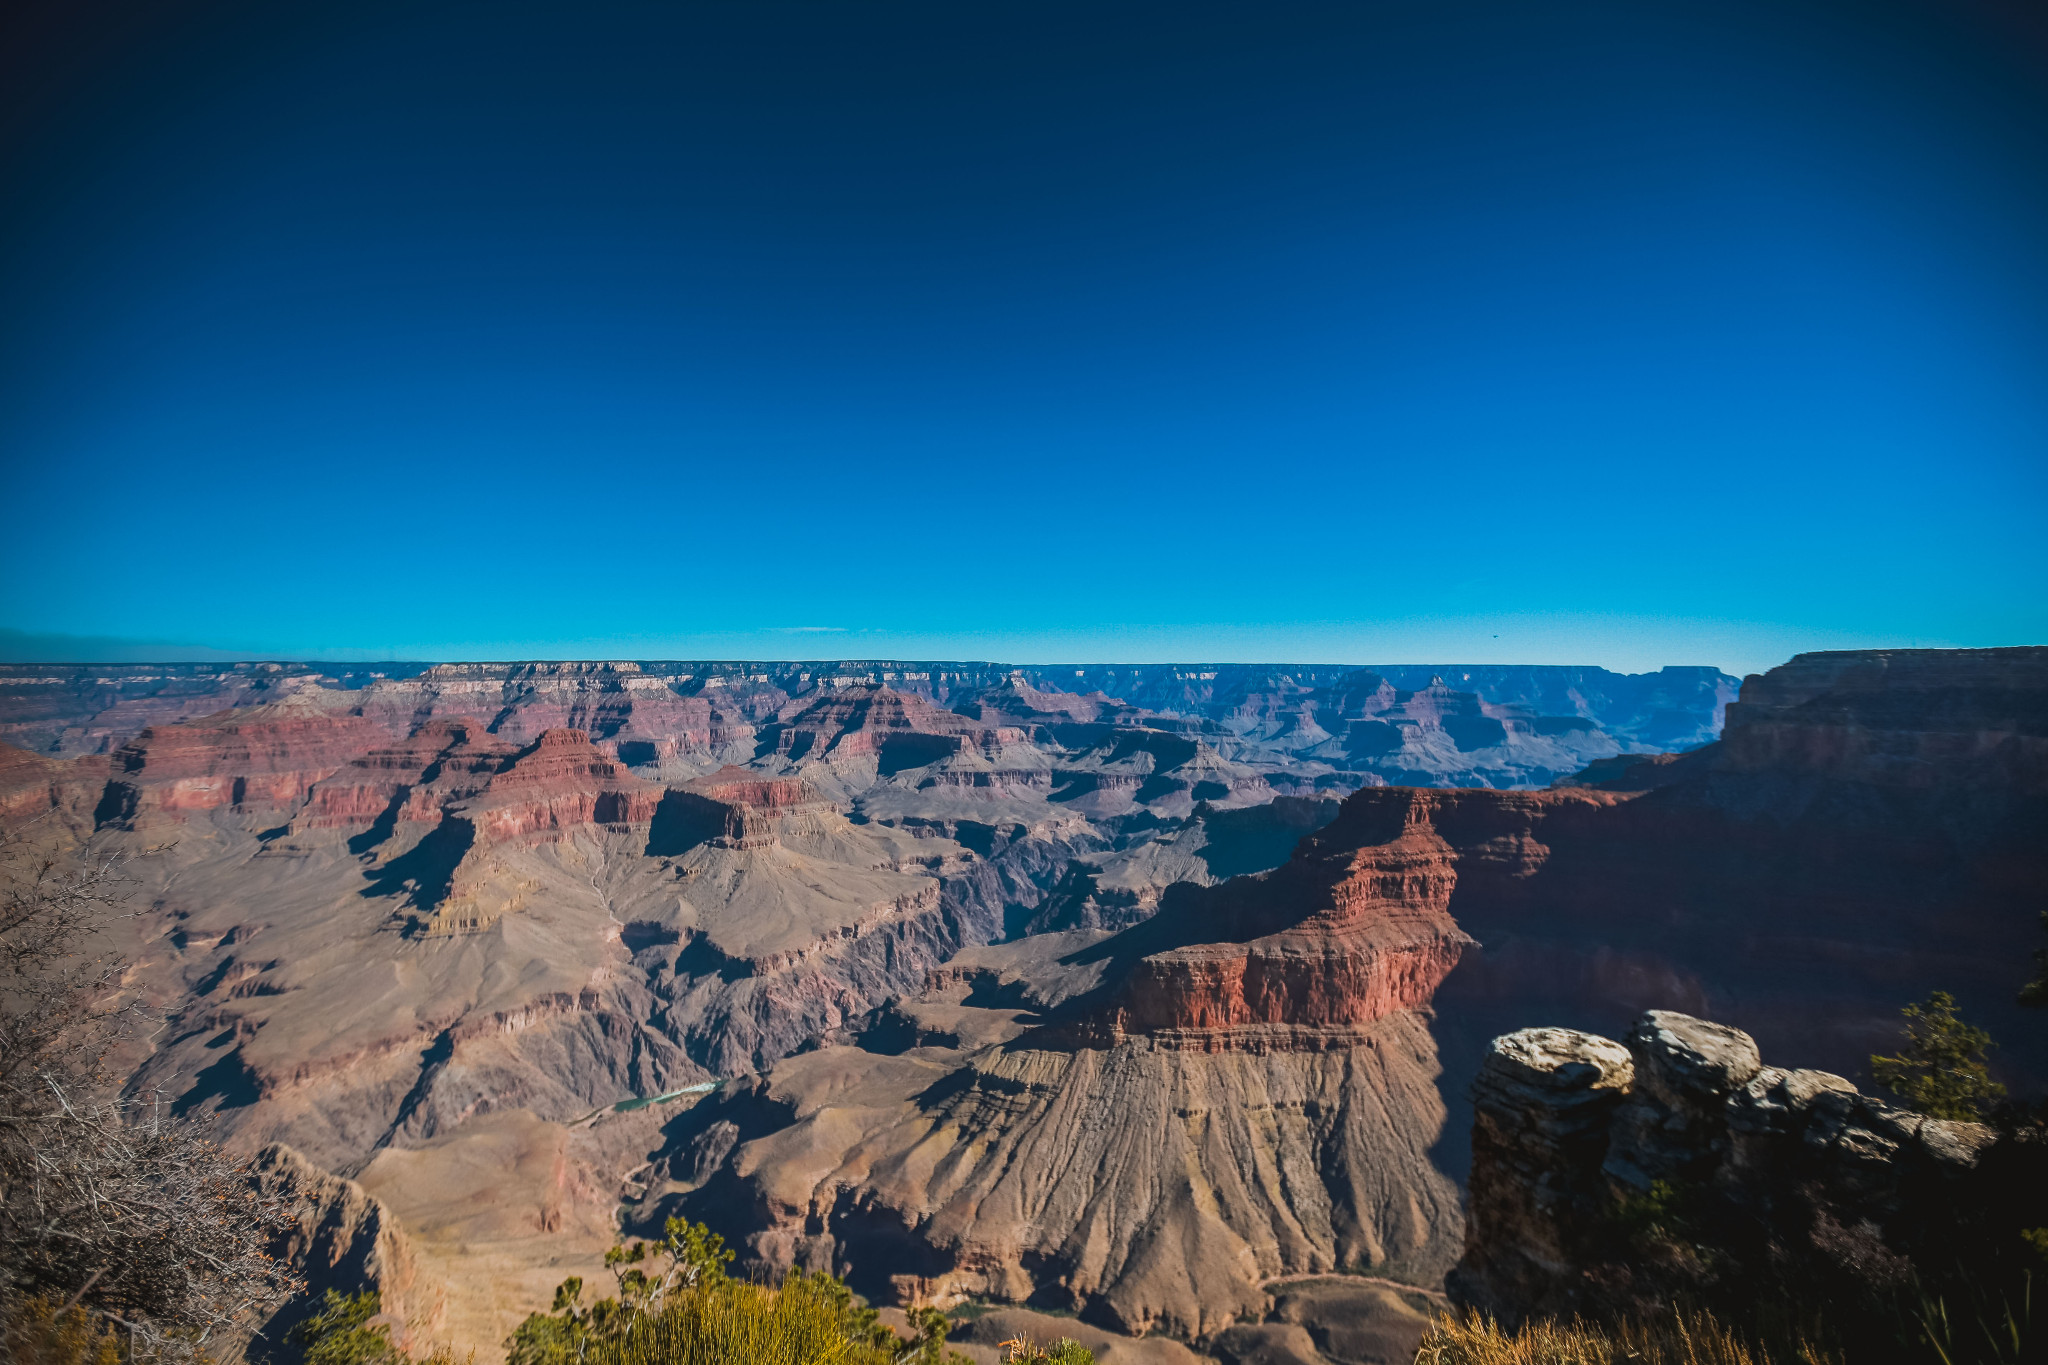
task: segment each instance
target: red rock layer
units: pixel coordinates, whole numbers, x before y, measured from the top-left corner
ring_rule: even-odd
[[[1024,730],[1006,727],[990,727],[938,707],[919,694],[876,686],[846,688],[828,694],[784,721],[776,736],[776,751],[792,758],[835,759],[881,754],[892,744],[903,747],[906,760],[931,762],[968,744],[985,749],[1026,739]]]
[[[828,809],[820,794],[809,782],[789,777],[771,777],[731,766],[670,791],[663,797],[661,809],[673,820],[659,820],[650,833],[650,851],[679,852],[697,839],[707,839],[725,847],[744,848],[761,847],[774,842],[781,821],[800,812]]]
[[[230,806],[245,809],[290,809],[303,801],[310,788],[386,737],[378,726],[360,717],[330,714],[313,706],[290,703],[226,711],[189,723],[149,728],[113,754],[105,810],[123,821],[144,813],[184,814]]]
[[[489,734],[482,723],[468,716],[426,721],[408,740],[371,749],[310,790],[306,807],[294,825],[309,828],[350,828],[367,826],[389,814],[396,823],[438,821],[446,804],[479,795],[492,779],[518,752],[518,746]]]
[[[680,694],[670,679],[645,675],[637,664],[623,662],[500,665],[444,664],[410,678],[379,681],[358,693],[359,712],[402,734],[432,719],[484,716],[498,735],[519,744],[528,743],[549,729],[581,729],[606,750],[640,762],[747,739],[755,729],[745,716],[709,696]]]
[[[624,764],[594,749],[586,732],[570,729],[549,730],[490,779],[482,794],[463,808],[485,838],[502,840],[596,824],[616,826],[647,823],[652,819],[664,789],[634,777]]]
[[[1486,947],[1446,983],[1437,1003],[1446,1029],[1469,1034],[1469,1056],[1489,1038],[1537,1022],[1612,1033],[1648,1007],[1725,1018],[1797,1064],[1850,1074],[1895,1040],[1899,1007],[1938,988],[1955,993],[1967,1015],[1999,1039],[2001,1079],[2022,1091],[2048,1084],[2048,1040],[2015,1000],[2042,939],[2038,911],[2048,895],[2048,649],[1893,651],[1806,655],[1745,683],[1723,740],[1630,781],[1631,768],[1603,785],[1637,791],[1438,792],[1432,819],[1458,870],[1450,911]],[[1389,791],[1359,793],[1358,808],[1400,799]],[[1459,1048],[1445,1044],[1455,1093]]]
[[[14,826],[62,812],[89,813],[106,779],[106,759],[90,755],[72,760],[55,760],[0,742],[0,826]]]
[[[1204,896],[1208,903],[1162,910],[1186,921],[1188,933],[1205,924],[1228,931],[1229,937],[1148,954],[1132,964],[1110,1017],[1113,1034],[1146,1033],[1207,1046],[1201,1035],[1276,1025],[1299,1031],[1357,1030],[1390,1013],[1424,1006],[1470,944],[1447,911],[1456,876],[1452,852],[1430,823],[1434,793],[1403,789],[1389,811],[1363,807],[1355,796],[1332,826],[1303,842],[1290,863],[1268,875],[1227,884]]]

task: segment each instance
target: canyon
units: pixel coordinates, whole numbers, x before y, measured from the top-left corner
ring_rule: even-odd
[[[723,1231],[753,1273],[830,1268],[875,1300],[1073,1314],[1112,1333],[1176,1337],[1224,1359],[1372,1362],[1409,1352],[1467,1243],[1460,1186],[1471,1164],[1472,1093],[1496,1037],[1537,1024],[1619,1034],[1643,1009],[1679,1009],[1739,1026],[1783,1064],[1849,1074],[1893,1038],[1899,1005],[1945,987],[2005,1043],[1997,1064],[2018,1091],[2041,1089],[2048,1053],[2016,1005],[2048,886],[2048,649],[1811,654],[1741,683],[1705,668],[1629,676],[1564,667],[1001,666],[917,662],[0,666],[0,818],[28,837],[129,858],[133,915],[108,926],[131,992],[166,1024],[126,1065],[129,1094],[157,1097],[307,1194],[300,1256],[391,1287],[429,1338],[493,1354],[508,1328],[618,1236],[683,1214]]]

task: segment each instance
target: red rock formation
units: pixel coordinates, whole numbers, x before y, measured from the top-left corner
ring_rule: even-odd
[[[2048,649],[1973,651],[1885,651],[1808,655],[1745,683],[1721,743],[1668,763],[1620,764],[1594,787],[1538,793],[1436,793],[1433,818],[1459,872],[1449,910],[1485,947],[1446,982],[1437,1003],[1451,1092],[1460,1091],[1490,1037],[1536,1020],[1614,1034],[1644,1008],[1677,1008],[1728,1019],[1795,1064],[1852,1074],[1896,1041],[1899,1006],[1945,988],[2003,1044],[1994,1061],[2007,1083],[2026,1093],[2048,1084],[2048,1040],[2014,1001],[2039,938],[2038,911],[2048,892]],[[1396,791],[1355,797],[1360,803],[1399,801]]]
[[[550,729],[580,729],[611,747],[643,745],[649,758],[721,744],[750,735],[753,728],[740,716],[729,716],[708,697],[683,695],[676,688],[689,680],[646,675],[630,661],[512,664],[441,664],[410,678],[379,680],[355,695],[359,712],[398,733],[407,733],[428,719],[484,715],[500,736],[523,745]]]
[[[810,782],[790,777],[773,777],[729,765],[715,773],[666,792],[656,813],[648,847],[651,854],[675,854],[700,841],[737,849],[764,847],[775,841],[777,828],[787,817],[803,812],[830,809]]]
[[[178,819],[187,814],[226,807],[254,810],[290,810],[303,801],[310,788],[386,737],[376,725],[359,717],[334,714],[312,701],[294,699],[283,703],[226,711],[189,723],[149,728],[113,754],[105,810],[108,818],[126,822],[140,815],[162,813]]]
[[[784,721],[776,732],[775,751],[791,759],[846,759],[875,755],[887,761],[893,748],[905,767],[934,761],[969,745],[984,748],[1025,741],[1026,733],[1014,727],[991,727],[937,707],[918,693],[899,691],[885,686],[839,688],[808,704]]]
[[[1112,1017],[1115,1033],[1142,1032],[1205,1044],[1246,1026],[1293,1026],[1305,1030],[1355,1030],[1396,1011],[1423,1007],[1470,942],[1446,911],[1455,879],[1452,851],[1430,823],[1434,794],[1402,789],[1394,821],[1354,800],[1335,823],[1303,842],[1291,864],[1269,875],[1216,889],[1208,917],[1251,937],[1198,944],[1146,955],[1133,965]],[[1262,935],[1255,931],[1285,918],[1294,922]]]
[[[372,749],[311,789],[306,808],[294,825],[301,828],[366,827],[389,813],[395,823],[439,821],[445,805],[481,794],[493,778],[518,752],[518,746],[489,734],[482,723],[468,716],[430,719],[405,741]]]
[[[624,764],[594,749],[586,732],[570,729],[546,730],[536,742],[490,778],[482,794],[463,806],[463,813],[476,824],[481,835],[494,840],[554,834],[581,826],[643,824],[651,821],[662,790],[633,776]]]
[[[0,742],[0,827],[10,827],[54,815],[89,815],[106,779],[107,760],[93,755],[71,760],[54,760]]]

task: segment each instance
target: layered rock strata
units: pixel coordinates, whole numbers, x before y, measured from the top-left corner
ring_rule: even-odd
[[[1943,988],[2002,1043],[1994,1064],[2017,1093],[2038,1093],[2048,1082],[2048,1040],[2016,1000],[2039,940],[2038,911],[2048,891],[2048,650],[1880,651],[1805,656],[1746,683],[1721,742],[1679,758],[1618,761],[1569,787],[1541,793],[1433,793],[1431,821],[1451,850],[1459,878],[1449,911],[1484,947],[1447,980],[1438,998],[1438,1031],[1454,1096],[1468,1085],[1490,1039],[1533,1016],[1612,1035],[1644,1008],[1667,1006],[1726,1019],[1792,1063],[1848,1074],[1894,1042],[1899,1007]],[[1396,792],[1363,792],[1357,800],[1401,805]]]
[[[112,755],[110,777],[100,807],[100,821],[127,824],[159,814],[176,816],[222,808],[291,813],[314,785],[335,774],[356,755],[385,737],[380,728],[362,718],[336,715],[313,698],[299,697],[284,702],[221,712],[188,723],[148,728]]]
[[[753,1265],[833,1268],[877,1296],[944,1303],[975,1296],[1062,1307],[1123,1330],[1206,1336],[1264,1314],[1266,1279],[1363,1267],[1428,1282],[1449,1264],[1459,1223],[1456,1193],[1427,1157],[1442,1120],[1422,1006],[1467,942],[1441,909],[1452,884],[1440,849],[1417,823],[1348,822],[1342,814],[1278,872],[1198,892],[1123,935],[1078,934],[975,950],[855,1040],[782,1062],[751,1086],[729,1088],[675,1126],[640,1216],[652,1224],[674,1210],[709,1219],[741,1240]]]
[[[1089,733],[1139,726],[1201,739],[1227,761],[1255,767],[1275,789],[1302,796],[1388,782],[1536,786],[1602,755],[1688,747],[1713,738],[1736,680],[1707,668],[1628,676],[1597,669],[1461,667],[1371,669],[1225,665],[1014,669],[984,664],[842,661],[793,663],[619,662],[452,664],[385,663],[340,670],[299,664],[177,665],[0,665],[0,740],[61,756],[110,751],[150,727],[311,691],[377,723],[398,738],[435,717],[476,716],[495,733],[523,746],[548,729],[582,729],[605,751],[671,781],[809,743],[829,751],[844,727],[796,722],[797,714],[838,693],[886,688],[991,730],[1028,734],[1030,745],[1060,750],[1087,747]],[[931,761],[953,721],[853,728],[875,740],[895,728],[903,741],[878,762]],[[851,761],[866,741],[852,740],[841,758]]]

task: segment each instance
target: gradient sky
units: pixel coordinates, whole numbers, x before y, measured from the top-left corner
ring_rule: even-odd
[[[34,2],[0,36],[0,500],[0,628],[326,657],[845,656],[1521,661],[1760,668],[1802,648],[2048,641],[2048,40],[2026,6],[1958,1],[1200,3],[259,4]]]

